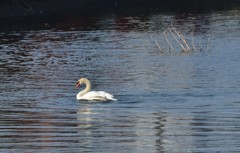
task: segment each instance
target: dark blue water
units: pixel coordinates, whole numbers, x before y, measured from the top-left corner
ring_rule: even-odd
[[[144,16],[117,16],[113,14],[105,15],[94,22],[86,23],[82,25],[68,24],[59,24],[42,29],[0,31],[0,127],[0,152],[50,152],[54,153],[65,152],[101,152],[105,153],[118,152],[140,153],[151,152],[192,152],[196,153],[231,152],[240,152],[240,43],[240,14],[238,10],[223,11],[200,14],[169,14],[157,13]],[[203,44],[203,50],[190,53],[161,53],[156,45],[155,40],[162,44],[166,44],[161,33],[172,24],[180,31],[189,37],[193,29],[196,44]],[[118,102],[93,103],[76,101],[76,95],[79,89],[75,89],[75,83],[81,77],[88,77],[92,84],[93,90],[104,90],[116,96]],[[210,43],[206,46],[207,38]]]

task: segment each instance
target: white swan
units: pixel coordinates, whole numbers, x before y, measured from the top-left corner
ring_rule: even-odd
[[[86,78],[82,78],[78,80],[76,84],[76,88],[77,88],[81,85],[84,84],[86,85],[85,89],[79,92],[76,97],[78,99],[76,100],[80,100],[97,101],[114,101],[118,100],[114,98],[114,96],[106,92],[102,91],[90,91],[91,89],[91,85],[90,81]]]

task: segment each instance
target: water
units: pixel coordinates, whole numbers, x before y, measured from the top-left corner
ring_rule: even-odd
[[[0,48],[1,53],[0,64],[0,152],[50,152],[54,153],[65,152],[127,152],[131,153],[148,152],[210,152],[240,152],[240,71],[239,67],[240,63],[240,22],[238,9],[200,14],[174,14],[155,13],[144,15],[121,15],[107,14],[93,20],[67,23],[45,24],[43,28],[36,28],[28,27],[24,29],[2,31],[0,35],[1,39]],[[196,42],[210,38],[209,48],[202,51],[187,54],[175,53],[160,53],[154,41],[162,42],[160,34],[173,23],[178,30],[188,35],[194,29]],[[117,102],[96,103],[82,102],[77,101],[75,97],[78,91],[75,87],[75,83],[81,77],[88,77],[93,85],[93,90],[104,90],[116,96]]]

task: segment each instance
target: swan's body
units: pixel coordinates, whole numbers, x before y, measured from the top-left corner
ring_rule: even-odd
[[[76,97],[78,99],[76,100],[80,100],[97,101],[116,101],[116,100],[113,95],[110,94],[106,92],[102,91],[90,91],[91,89],[91,85],[90,81],[86,78],[83,78],[79,79],[76,85],[76,87],[78,87],[82,84],[85,84],[86,85],[85,89],[79,92]]]

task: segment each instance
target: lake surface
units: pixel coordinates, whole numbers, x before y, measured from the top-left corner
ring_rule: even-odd
[[[0,152],[49,152],[53,153],[66,152],[98,152],[107,153],[118,152],[141,153],[158,153],[188,152],[192,153],[235,152],[240,152],[240,25],[240,10],[229,10],[204,13],[155,13],[136,15],[107,13],[96,18],[76,19],[67,22],[27,25],[0,31]],[[155,41],[162,45],[166,44],[162,36],[163,31],[170,27],[171,23],[188,38],[193,30],[196,44],[203,44],[203,50],[191,53],[160,53]],[[80,101],[76,101],[76,95],[80,89],[75,89],[75,83],[81,77],[87,77],[92,81],[92,90],[104,90],[114,95],[119,101],[99,103]],[[206,45],[207,38],[210,43]]]

